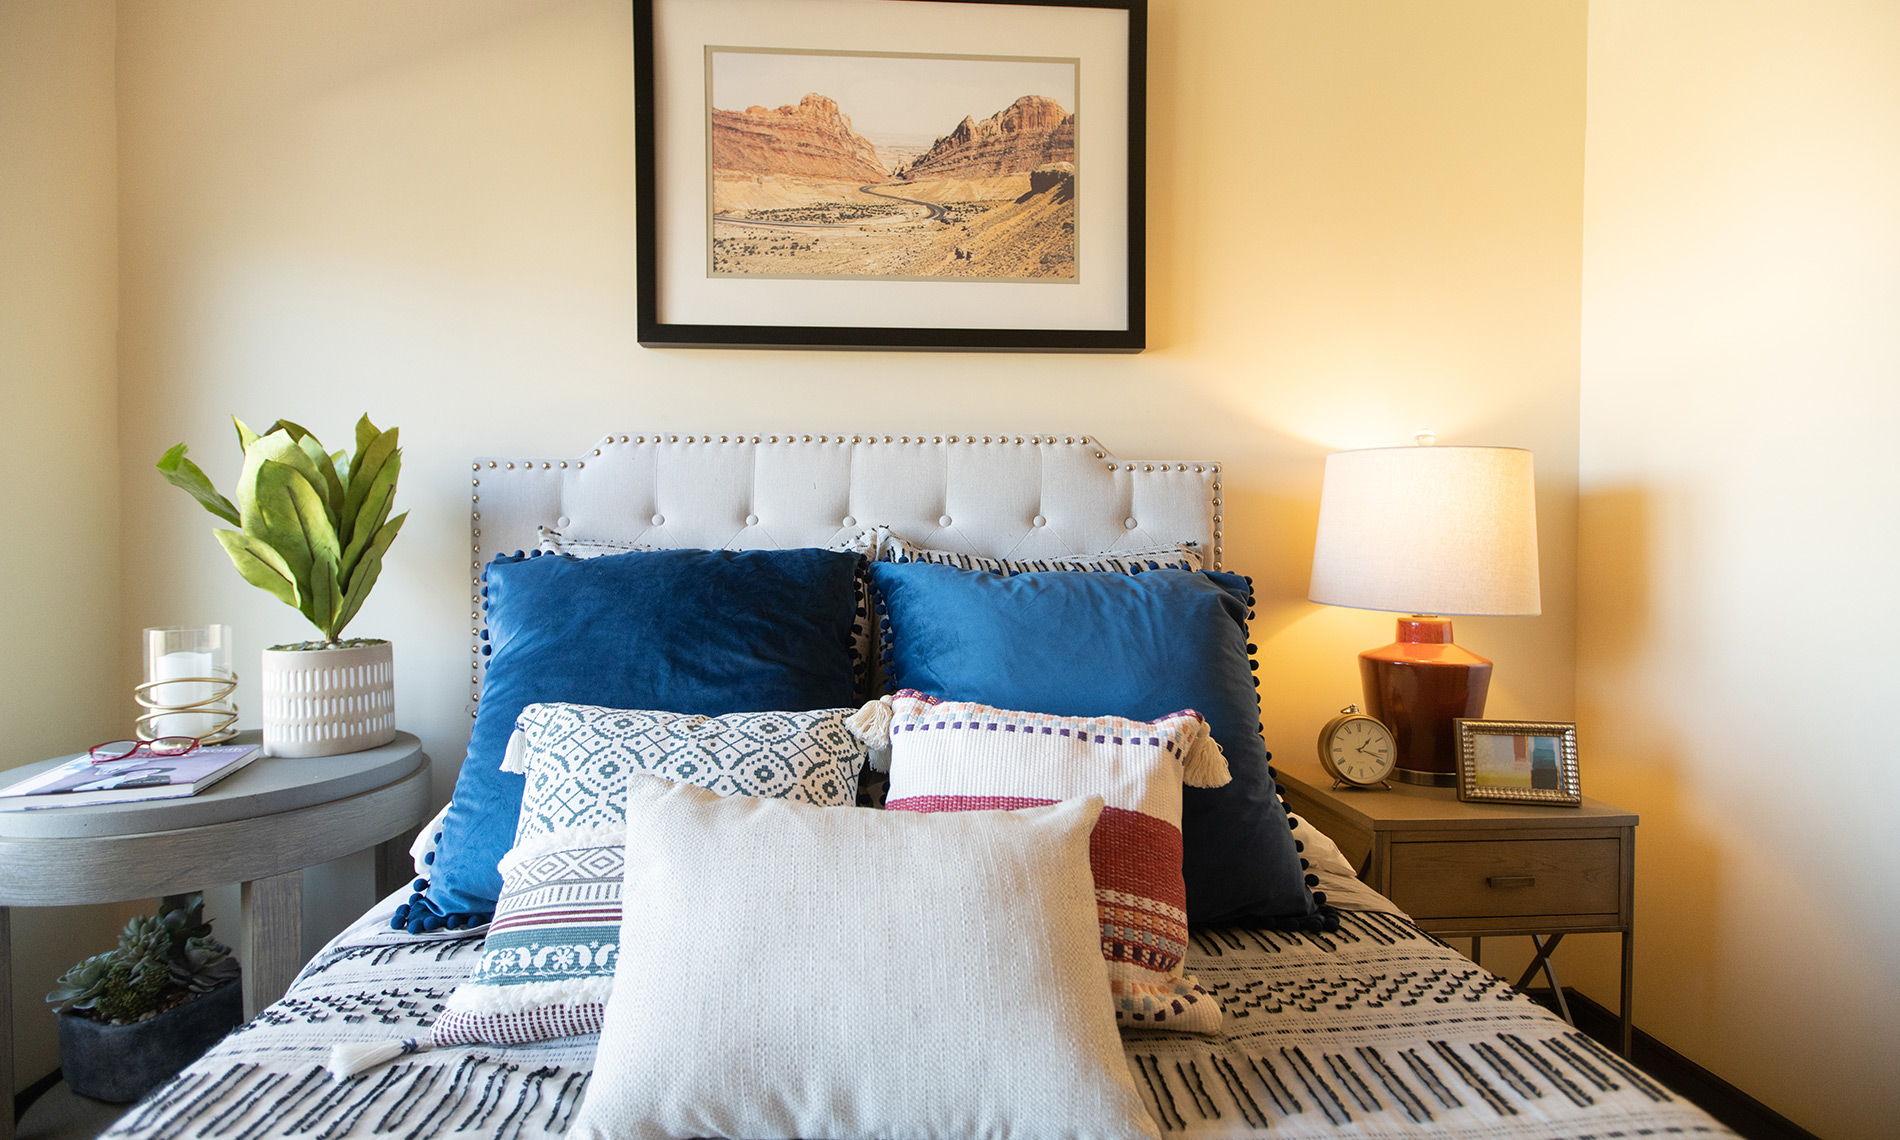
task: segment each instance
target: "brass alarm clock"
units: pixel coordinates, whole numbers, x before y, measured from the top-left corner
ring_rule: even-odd
[[[1379,720],[1360,711],[1357,705],[1350,705],[1321,728],[1318,739],[1319,759],[1324,770],[1339,784],[1361,787],[1384,786],[1396,765],[1396,745],[1391,731]]]

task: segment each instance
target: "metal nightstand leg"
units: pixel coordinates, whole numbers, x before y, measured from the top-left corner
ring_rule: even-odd
[[[1567,1004],[1560,981],[1557,976],[1550,956],[1559,945],[1564,937],[1562,933],[1548,935],[1548,943],[1544,940],[1546,936],[1534,934],[1530,936],[1536,949],[1536,954],[1527,969],[1517,982],[1515,988],[1523,991],[1541,967],[1548,982],[1562,1018],[1574,1027],[1575,1023]]]
[[[1620,1033],[1621,1054],[1626,1058],[1631,1056],[1633,1029],[1633,929],[1622,931],[1621,958]]]

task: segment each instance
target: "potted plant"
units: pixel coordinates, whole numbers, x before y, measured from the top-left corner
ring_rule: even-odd
[[[365,414],[356,425],[356,452],[328,452],[311,431],[281,419],[260,435],[233,417],[244,459],[234,503],[218,492],[181,443],[167,451],[156,466],[166,480],[186,491],[212,514],[238,528],[214,531],[242,578],[297,609],[321,634],[322,639],[270,647],[263,654],[263,744],[272,756],[325,756],[378,746],[394,739],[392,646],[386,640],[340,638],[377,581],[384,556],[407,515],[389,517],[402,462],[397,429],[379,430]]]
[[[61,1065],[65,1081],[75,1093],[118,1104],[133,1101],[183,1069],[243,1020],[239,965],[228,947],[211,936],[211,926],[204,921],[201,892],[162,898],[155,915],[139,915],[126,924],[117,949],[88,958],[72,967],[45,998],[60,1016]]]

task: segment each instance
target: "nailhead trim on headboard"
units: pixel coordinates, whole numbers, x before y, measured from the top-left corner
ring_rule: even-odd
[[[1122,461],[1092,436],[1076,434],[643,434],[608,434],[585,457],[556,460],[481,458],[473,462],[471,506],[472,695],[478,699],[484,660],[483,571],[492,556],[537,548],[537,526],[561,530],[573,537],[618,539],[655,545],[748,548],[828,544],[857,530],[882,524],[915,543],[998,557],[1034,557],[1192,540],[1200,545],[1211,569],[1222,566],[1221,465],[1205,461]]]

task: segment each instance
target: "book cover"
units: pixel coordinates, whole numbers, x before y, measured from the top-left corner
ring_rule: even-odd
[[[0,810],[17,810],[188,797],[195,795],[252,761],[260,751],[258,745],[210,745],[181,756],[155,756],[140,754],[117,761],[95,762],[84,755],[0,790]]]

